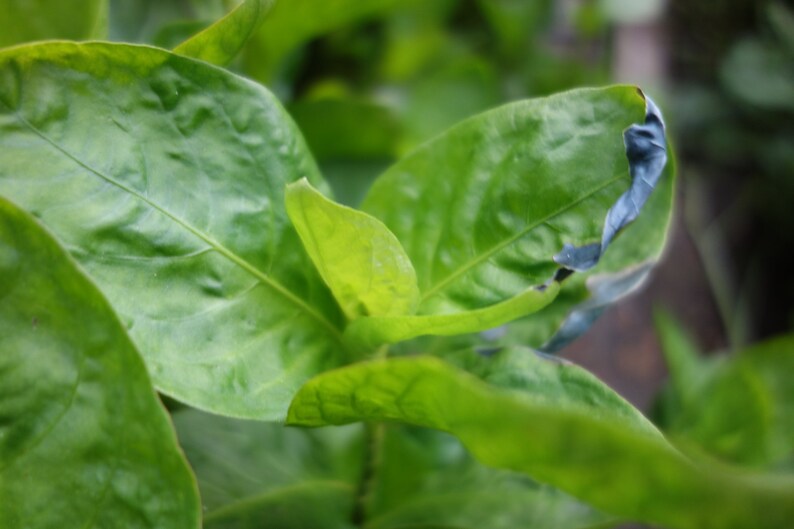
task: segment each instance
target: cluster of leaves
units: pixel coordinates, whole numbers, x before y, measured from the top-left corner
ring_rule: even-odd
[[[637,411],[589,373],[510,343],[546,345],[573,319],[586,319],[635,285],[659,256],[668,226],[673,184],[671,163],[636,221],[612,241],[623,222],[608,223],[634,186],[621,134],[646,116],[646,100],[633,86],[583,90],[512,104],[468,119],[403,157],[378,177],[358,211],[336,203],[295,122],[268,89],[209,63],[228,64],[240,50],[257,45],[273,58],[342,17],[389,8],[390,2],[270,2],[246,0],[211,25],[179,25],[162,31],[161,39],[202,29],[172,50],[107,42],[44,42],[0,50],[0,218],[0,525],[11,527],[199,527],[467,527],[602,527],[627,518],[680,527],[783,527],[794,515],[791,480],[751,477],[677,450]],[[671,425],[678,436],[728,459],[765,465],[788,460],[790,449],[790,391],[767,365],[748,384],[772,387],[753,419],[764,426],[764,450],[747,438],[732,442],[735,415],[719,421],[699,396],[746,369],[702,371],[686,356],[675,380],[699,379],[671,396],[665,409],[682,420]],[[169,3],[120,3],[117,12],[94,0],[83,28],[58,32],[67,12],[51,11],[53,36],[80,39],[105,35],[121,12],[139,5],[156,14]],[[599,254],[610,245],[597,267],[571,274],[559,265],[579,252]],[[179,443],[153,388],[190,406],[171,413]],[[12,43],[43,36],[20,23]],[[510,322],[502,336],[479,332]],[[307,18],[306,5],[329,10]],[[787,342],[769,346],[776,351],[791,352]],[[24,10],[26,2],[9,1],[9,9]]]

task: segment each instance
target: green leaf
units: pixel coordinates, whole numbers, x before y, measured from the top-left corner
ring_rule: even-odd
[[[370,350],[379,345],[395,343],[424,335],[432,335],[447,336],[485,331],[504,324],[522,316],[536,312],[553,302],[560,289],[559,283],[553,282],[540,287],[531,287],[509,299],[484,308],[447,314],[415,316],[381,316],[363,317],[352,322],[345,331],[345,335],[355,349]]]
[[[564,529],[606,527],[610,519],[554,488],[538,484],[520,473],[490,468],[477,462],[454,436],[433,430],[397,425],[385,425],[371,486],[366,497],[367,506],[364,527],[368,529],[395,529],[408,527],[474,529],[486,527],[490,529],[547,528]]]
[[[219,65],[225,65],[233,60],[262,23],[272,7],[274,0],[245,0],[225,16],[207,28],[175,48],[173,52]]]
[[[472,376],[429,356],[361,363],[322,374],[308,382],[295,397],[287,417],[290,424],[312,426],[367,421],[400,421],[447,431],[456,435],[479,460],[490,466],[522,472],[569,493],[608,513],[676,528],[781,528],[794,516],[794,488],[789,480],[763,481],[713,468],[697,467],[668,445],[660,435],[632,427],[634,422],[605,410],[597,415],[584,403],[563,406],[544,400],[541,392],[522,395],[488,386]]]
[[[227,0],[112,0],[112,6],[110,10],[110,40],[122,42],[156,43],[161,32],[170,32],[169,27],[174,25],[201,22],[204,29],[214,21],[226,15]],[[174,43],[178,44],[181,40]]]
[[[0,198],[0,412],[0,527],[71,528],[118,528],[200,527],[200,508],[195,482],[177,444],[168,417],[153,391],[143,363],[106,300],[62,249],[31,217]]]
[[[655,324],[667,365],[674,392],[681,405],[685,407],[695,405],[697,400],[701,398],[700,391],[710,370],[709,364],[702,359],[700,353],[691,339],[676,322],[668,312],[659,310],[655,312],[654,317]]]
[[[494,29],[499,41],[500,51],[510,57],[515,57],[520,53],[526,53],[532,38],[540,31],[549,27],[553,2],[546,0],[537,0],[533,2],[527,2],[520,0],[478,0],[477,4],[488,22]]]
[[[675,185],[675,162],[671,155],[656,188],[645,204],[640,215],[613,240],[596,267],[587,272],[576,274],[566,280],[560,294],[553,304],[536,314],[509,325],[503,338],[498,341],[498,345],[524,344],[554,352],[573,340],[609,306],[641,287],[659,260],[666,242],[671,220]]]
[[[459,121],[499,105],[505,100],[500,88],[500,80],[496,68],[486,60],[473,55],[464,55],[460,57],[451,58],[421,75],[408,87],[403,97],[405,101],[396,108],[402,115],[406,130],[406,137],[403,141],[403,150],[412,149],[442,132]]]
[[[0,54],[0,192],[41,218],[85,268],[109,298],[144,357],[158,390],[190,404],[222,414],[263,419],[282,419],[293,394],[308,377],[341,363],[346,355],[341,339],[342,314],[309,260],[291,226],[284,207],[284,185],[305,176],[322,188],[319,173],[297,129],[274,97],[263,88],[220,69],[154,48],[102,43],[49,43],[11,49]]]
[[[107,34],[108,12],[108,0],[0,0],[0,48],[37,40],[61,39],[80,40],[92,38],[104,38]]]
[[[204,528],[209,529],[229,528],[242,529],[300,529],[305,528],[352,529],[350,519],[361,471],[362,429],[356,426],[313,430],[286,428],[282,425],[225,418],[187,409],[176,413],[174,419],[181,445],[197,475],[204,506]]]
[[[378,178],[361,208],[382,220],[400,240],[416,268],[422,297],[419,314],[432,314],[476,309],[503,301],[528,288],[545,283],[559,269],[553,258],[567,242],[578,246],[600,240],[606,212],[631,183],[622,138],[624,128],[642,121],[646,102],[634,87],[621,87],[572,91],[556,96],[511,104],[464,121],[405,157]]]
[[[333,202],[314,189],[305,178],[287,186],[286,197],[287,212],[313,262],[328,285],[348,318],[354,320],[361,316],[401,315],[413,313],[418,303],[419,294],[414,270],[409,259],[395,237],[381,222],[366,214]]]
[[[624,428],[655,435],[659,433],[655,426],[644,417],[642,413],[588,371],[563,359],[538,353],[529,348],[513,346],[493,349],[470,349],[442,352],[436,356],[472,374],[489,385],[508,390],[519,396],[560,408],[583,410],[592,417],[620,421]]]
[[[290,0],[277,2],[272,11],[247,48],[245,58],[246,71],[255,78],[264,81],[270,81],[279,68],[284,57],[297,46],[329,31],[371,17],[405,3],[399,0]]]
[[[349,97],[335,97],[304,100],[291,104],[288,110],[302,132],[313,154],[320,160],[377,160],[395,157],[401,133],[401,126],[393,114],[386,108],[374,103]]]
[[[794,367],[794,336],[780,337],[730,356],[720,355],[701,358],[678,324],[668,315],[660,314],[657,318],[657,326],[670,372],[670,383],[663,396],[662,410],[666,419],[666,429],[681,442],[729,461],[764,468],[794,468],[794,391],[790,390],[789,374]]]

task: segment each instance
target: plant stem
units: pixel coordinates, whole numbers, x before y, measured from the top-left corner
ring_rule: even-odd
[[[385,425],[382,423],[366,423],[366,435],[365,458],[351,519],[352,523],[357,527],[363,527],[365,521],[367,504],[373,491],[377,470],[381,463],[382,449],[385,431]]]

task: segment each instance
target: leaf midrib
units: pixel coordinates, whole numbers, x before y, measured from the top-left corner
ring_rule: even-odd
[[[625,177],[626,173],[620,173],[591,189],[573,201],[528,225],[511,236],[501,241],[482,253],[469,260],[443,279],[433,285],[426,291],[422,293],[420,303],[424,303],[448,285],[466,273],[541,225],[560,215]]]
[[[346,348],[341,332],[326,318],[300,298],[294,294],[281,284],[267,275],[211,237],[168,211],[142,194],[87,164],[61,146],[21,115],[17,110],[13,112],[16,118],[33,133],[72,161],[105,181],[147,204],[173,221],[209,245],[220,254],[281,295],[319,323],[342,347]]]

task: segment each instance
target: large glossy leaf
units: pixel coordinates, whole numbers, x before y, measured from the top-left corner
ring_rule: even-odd
[[[657,432],[635,428],[636,421],[609,412],[593,413],[600,406],[574,400],[563,406],[543,398],[543,393],[517,394],[489,386],[435,358],[419,357],[367,362],[325,373],[309,381],[293,400],[288,418],[289,423],[310,426],[384,420],[402,421],[452,432],[482,463],[526,473],[543,482],[549,483],[605,511],[621,516],[677,528],[782,528],[794,515],[794,485],[791,480],[766,482],[712,468],[700,468],[672,448]]]
[[[261,24],[272,7],[274,0],[245,0],[225,16],[207,28],[176,47],[174,51],[179,54],[203,60],[215,64],[224,65],[232,61]]]
[[[153,48],[101,43],[51,43],[11,49],[0,54],[0,191],[42,219],[97,281],[121,316],[146,361],[159,390],[201,408],[232,415],[265,419],[282,419],[295,390],[311,375],[340,363],[340,311],[301,246],[284,209],[284,185],[305,176],[322,188],[318,171],[296,128],[271,94],[259,86],[211,66]]]
[[[622,133],[629,125],[642,123],[647,101],[633,87],[614,87],[605,89],[573,91],[551,97],[512,104],[465,121],[413,152],[379,178],[361,207],[382,220],[399,238],[415,265],[422,295],[419,314],[446,313],[485,306],[504,300],[533,285],[543,284],[556,272],[560,262],[573,268],[587,268],[566,259],[568,248],[594,249],[602,241],[598,255],[604,261],[592,271],[603,276],[589,288],[603,292],[592,297],[598,306],[621,294],[650,268],[649,262],[660,252],[669,219],[673,181],[668,171],[636,222],[613,241],[607,212],[617,211],[633,197],[634,187]],[[521,335],[532,335],[528,342],[539,346],[548,340],[566,319],[567,314],[590,295],[583,275],[567,280],[556,303],[530,319],[530,329],[521,329]],[[658,115],[650,112],[647,119],[655,120],[654,134],[664,134]],[[634,127],[634,134],[647,142],[644,131]],[[631,172],[636,176],[644,161],[635,165]]]
[[[194,479],[178,447],[166,413],[156,397],[141,359],[106,300],[62,249],[31,217],[0,198],[0,406],[0,526],[6,528],[66,529],[73,528],[198,528],[200,523],[199,501]]]
[[[794,466],[794,390],[789,382],[790,374],[794,368],[794,336],[781,337],[733,354],[701,357],[679,326],[668,316],[661,314],[656,320],[670,372],[671,379],[662,401],[666,429],[681,442],[694,444],[697,448],[727,460],[759,467],[791,470]]]
[[[262,81],[269,81],[277,70],[283,58],[297,46],[326,32],[355,22],[385,11],[403,3],[399,0],[290,0],[277,3],[265,22],[260,28],[248,47],[245,59],[247,73]]]
[[[197,475],[204,506],[204,528],[209,529],[231,528],[240,529],[301,529],[306,528],[353,529],[350,521],[363,460],[362,428],[356,426],[313,430],[288,428],[283,425],[224,418],[188,409],[175,413],[174,420],[181,444]]]
[[[423,298],[422,314],[475,308],[501,301],[526,288],[546,282],[558,268],[552,257],[567,243],[581,245],[600,238],[605,213],[630,182],[622,141],[622,130],[643,118],[645,103],[639,92],[629,86],[598,90],[586,90],[512,104],[467,120],[405,157],[378,179],[361,207],[384,221],[401,241],[416,267]]]
[[[309,184],[307,180],[303,179],[288,186],[286,193],[286,206],[288,214],[312,260],[349,319],[354,320],[362,316],[380,316],[412,314],[416,308],[419,297],[415,271],[409,259],[393,234],[378,220],[364,213],[336,203],[326,198]]]
[[[457,439],[450,435],[434,430],[396,425],[382,425],[376,467],[365,499],[366,505],[363,527],[369,529],[394,529],[410,527],[472,529],[488,528],[493,529],[580,529],[609,526],[609,518],[553,488],[539,484],[520,473],[486,467],[475,460]]]
[[[39,40],[56,39],[66,39],[79,40],[91,38],[103,38],[107,35],[108,11],[108,0],[0,0],[0,48],[16,44]]]

